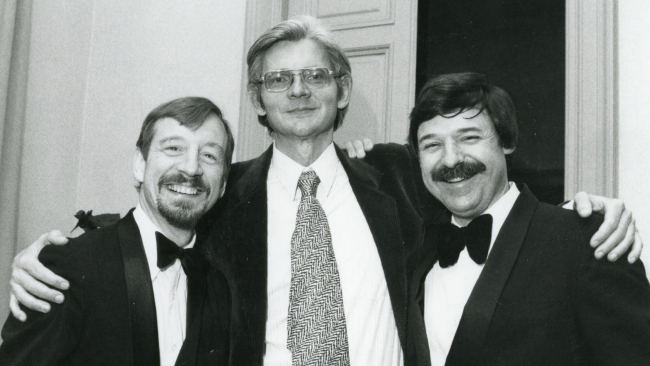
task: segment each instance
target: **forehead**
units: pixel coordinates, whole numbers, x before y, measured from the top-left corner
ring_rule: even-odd
[[[225,149],[227,142],[227,134],[221,120],[215,115],[210,115],[200,127],[196,128],[190,128],[182,125],[176,120],[172,118],[166,118],[156,121],[153,142],[161,142],[165,140],[176,139],[199,144],[204,145],[208,144],[212,145],[216,145]]]
[[[472,109],[450,118],[446,118],[440,115],[421,124],[418,129],[418,140],[431,137],[437,137],[444,135],[462,133],[468,131],[491,132],[495,132],[494,126],[489,116],[483,111],[477,115],[478,110]]]
[[[272,46],[266,53],[264,59],[264,72],[275,70],[290,70],[313,67],[330,67],[326,53],[318,43],[309,39],[304,39],[297,41],[281,41]]]

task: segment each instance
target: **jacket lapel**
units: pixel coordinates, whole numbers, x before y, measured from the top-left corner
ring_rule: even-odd
[[[446,362],[447,365],[480,365],[480,353],[488,331],[491,320],[501,294],[516,260],[528,230],[529,225],[539,203],[524,184],[520,194],[499,233],[483,270],[481,273],[466,305]]]
[[[192,274],[186,273],[187,277],[188,290],[187,299],[186,336],[176,361],[175,365],[194,365],[196,362],[196,357],[198,352],[199,340],[201,334],[204,305],[206,294],[207,263],[203,263],[202,258],[198,258],[197,252],[193,252],[196,257],[192,261]]]
[[[385,276],[401,344],[405,349],[406,341],[407,295],[406,262],[406,257],[403,238],[398,223],[400,222],[395,199],[381,190],[382,174],[362,161],[350,159],[336,146],[337,154],[348,176],[352,189],[364,215],[371,231],[378,250]]]
[[[438,232],[435,229],[435,225],[431,224],[426,227],[422,248],[410,256],[408,265],[414,268],[413,275],[409,286],[410,306],[409,310],[408,331],[409,334],[406,355],[406,357],[417,365],[430,365],[430,355],[428,347],[428,342],[424,320],[425,281],[427,276],[437,261],[437,249],[436,245]]]
[[[125,218],[118,223],[118,236],[123,260],[126,285],[129,302],[129,313],[132,343],[133,365],[156,366],[160,365],[160,357],[158,341],[157,321],[155,303],[150,273],[143,246],[140,233],[131,211]]]
[[[267,276],[268,272],[267,227],[267,195],[266,182],[272,155],[272,146],[263,155],[251,162],[247,169],[232,188],[232,194],[227,205],[227,215],[224,220],[218,223],[221,228],[218,247],[222,253],[220,263],[222,272],[234,282],[229,282],[233,301],[232,307],[231,352],[233,363],[247,364],[261,362],[265,351],[267,307]]]

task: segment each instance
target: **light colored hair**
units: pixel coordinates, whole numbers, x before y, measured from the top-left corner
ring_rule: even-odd
[[[261,96],[262,88],[260,81],[263,75],[264,58],[268,50],[278,42],[287,41],[295,42],[306,39],[315,41],[326,53],[329,64],[336,76],[338,90],[340,95],[342,78],[347,77],[351,79],[351,68],[349,60],[339,45],[335,41],[331,32],[319,21],[314,17],[303,15],[279,23],[262,34],[251,47],[247,55],[248,75],[248,90],[251,96],[260,106],[264,107]],[[342,124],[348,105],[338,110],[334,127],[335,131]],[[257,115],[260,124],[272,131],[266,115],[262,116]]]

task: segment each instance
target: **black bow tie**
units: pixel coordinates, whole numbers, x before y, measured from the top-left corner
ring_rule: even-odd
[[[439,225],[441,236],[437,242],[438,252],[438,260],[441,268],[446,268],[457,263],[460,254],[466,246],[471,259],[478,264],[482,264],[486,262],[491,240],[492,216],[488,214],[479,216],[474,219],[465,227],[458,227],[450,223]]]
[[[183,269],[187,276],[191,276],[198,270],[200,270],[203,264],[199,255],[193,248],[183,249],[177,245],[163,234],[159,232],[155,233],[157,244],[157,266],[161,269],[163,269],[174,263],[176,259],[180,260]]]

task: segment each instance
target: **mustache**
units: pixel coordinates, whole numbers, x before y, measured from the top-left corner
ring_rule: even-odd
[[[430,174],[433,181],[443,181],[447,182],[459,178],[464,179],[468,178],[485,171],[486,167],[483,163],[476,161],[470,161],[468,162],[462,162],[453,167],[442,166],[436,169],[432,170]]]
[[[182,185],[197,189],[206,192],[208,195],[210,192],[210,187],[201,177],[197,176],[188,176],[180,172],[176,172],[168,175],[162,176],[159,180],[159,187],[162,187],[164,185],[173,185],[175,184]]]

